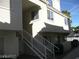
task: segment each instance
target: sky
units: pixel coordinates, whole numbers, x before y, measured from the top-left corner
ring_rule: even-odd
[[[60,0],[61,2],[61,10],[67,10],[71,13],[71,17],[72,23],[71,25],[77,27],[75,26],[79,26],[79,0]]]

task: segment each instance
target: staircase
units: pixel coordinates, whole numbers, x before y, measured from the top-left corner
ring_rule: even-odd
[[[54,56],[51,58],[55,59],[54,48],[55,47],[58,49],[55,45],[51,43],[47,40],[40,36],[34,38],[30,35],[32,34],[30,34],[26,31],[24,29],[23,34],[24,35],[21,35],[23,41],[26,45],[27,46],[36,54],[34,55],[36,55],[40,58],[37,58],[37,59],[41,58],[39,59],[52,59],[50,58],[49,58],[48,54],[50,54],[50,56]],[[48,46],[42,42],[42,40],[46,42],[47,42]],[[36,59],[34,57],[29,59],[34,59],[32,58]],[[20,32],[19,34],[21,34]]]

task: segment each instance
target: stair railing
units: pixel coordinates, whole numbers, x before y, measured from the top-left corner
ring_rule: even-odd
[[[37,34],[37,38],[38,38],[46,42],[52,46],[53,46],[58,49],[60,49],[48,40],[43,37],[39,34]]]
[[[28,40],[29,38],[32,38],[27,36],[26,38],[25,36],[21,35],[22,33],[19,33],[20,35],[19,36],[20,36],[20,38],[24,38],[22,39],[24,43],[41,59],[47,59],[47,57],[37,48],[35,46],[33,46],[33,44],[31,43],[31,41]],[[27,38],[28,38],[28,39]],[[46,48],[45,49],[46,49]],[[44,49],[43,50],[44,50]]]
[[[44,56],[41,51],[38,50],[37,48],[34,49],[34,47],[32,47],[31,43],[25,38],[26,40],[24,42],[40,59],[43,59],[43,57],[42,56]],[[29,42],[27,43],[27,42]],[[40,52],[38,53],[38,52]],[[41,53],[39,54],[39,53]],[[27,41],[27,42],[26,42]],[[29,44],[28,43],[29,43]],[[36,51],[37,50],[37,51]],[[40,54],[41,54],[41,55]],[[42,56],[41,55],[42,55]]]
[[[38,41],[40,41],[44,43],[45,46],[47,46],[48,48],[51,49],[53,53],[53,59],[55,59],[55,51],[54,48],[55,48],[59,50],[59,48],[56,46],[55,45],[40,35],[40,34],[37,34],[37,36],[35,38],[38,39]],[[47,43],[45,44],[45,43]],[[44,42],[43,41],[44,41]],[[46,45],[47,44],[47,45]]]
[[[43,44],[39,41],[37,39],[33,38],[31,34],[30,35],[27,31],[23,31],[23,36],[27,38],[27,41],[28,39],[31,43],[33,48],[34,47],[40,50],[45,56],[44,55],[45,59],[47,59],[46,55],[48,54],[46,52],[47,50],[54,54],[54,52],[53,52]],[[45,49],[45,50],[44,51],[44,49]]]

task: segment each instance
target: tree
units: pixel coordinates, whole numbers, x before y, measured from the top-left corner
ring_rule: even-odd
[[[70,18],[71,18],[70,12],[69,12],[66,10],[62,11],[63,14]]]
[[[75,26],[77,27],[72,27],[72,28],[75,33],[79,33],[79,26]]]
[[[79,26],[76,26],[75,28],[75,32],[78,33],[79,33]]]
[[[79,29],[79,26],[77,26],[76,29]]]

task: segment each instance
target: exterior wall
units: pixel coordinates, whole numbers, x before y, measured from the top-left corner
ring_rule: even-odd
[[[44,28],[46,26],[44,25],[45,24],[39,21],[34,23],[34,24],[32,25],[32,34],[34,38],[42,30],[42,28]],[[37,24],[39,24],[37,25]],[[38,26],[38,25],[40,25]]]
[[[28,0],[40,6],[41,4],[40,5],[40,0]]]
[[[45,4],[43,2],[39,1],[39,5],[41,9],[40,8],[38,15],[39,13],[39,19],[34,20],[32,21],[33,23],[32,27],[33,33],[33,37],[45,27],[44,21],[48,20],[47,19],[47,8]]]
[[[4,23],[7,22],[5,23],[10,23],[10,0],[2,0],[0,3],[0,29],[3,22]]]
[[[63,35],[62,33],[53,33],[51,32],[51,33],[42,33],[42,36],[45,38],[45,37],[48,37],[46,39],[49,40],[50,42],[52,42],[52,43],[58,43],[58,40],[60,40],[60,43],[62,43],[65,42],[65,38],[64,37],[65,35]],[[45,37],[44,37],[45,36]]]
[[[2,37],[4,42],[3,43],[3,48],[4,46],[3,51],[3,55],[7,56],[5,57],[9,57],[13,58],[17,57],[19,53],[17,52],[19,52],[18,47],[19,49],[18,42],[18,38],[16,36],[16,32],[8,31],[0,31],[0,37]]]
[[[53,2],[53,7],[59,11],[61,11],[60,6],[60,0],[52,0]]]
[[[57,42],[58,38],[57,38],[57,34],[54,34],[54,33],[44,33],[42,34],[43,37],[52,43],[56,43]],[[44,36],[46,36],[44,37]],[[46,37],[46,38],[45,37]]]
[[[62,16],[54,12],[53,14],[54,20],[54,24],[58,26],[63,27],[64,30],[69,30],[68,25],[69,24],[65,24],[65,17]]]
[[[34,36],[39,32],[40,32],[45,26],[46,28],[45,23],[47,23],[51,25],[60,26],[58,27],[63,27],[64,30],[69,30],[69,28],[67,24],[66,26],[64,19],[66,18],[57,13],[53,11],[53,20],[49,20],[47,17],[47,12],[48,8],[47,8],[46,4],[42,3],[44,2],[38,1],[38,5],[40,6],[41,9],[39,11],[39,19],[34,20],[32,21],[33,25],[32,26],[33,30],[32,28],[33,32],[33,36]],[[60,0],[54,0],[53,3],[54,8],[55,8],[60,11]],[[36,3],[36,1],[34,1],[32,2]],[[31,1],[32,0],[30,0],[30,1]],[[39,4],[40,4],[41,5],[39,5]]]
[[[22,30],[22,7],[21,7],[22,5],[21,4],[22,4],[21,0],[18,0],[16,1],[16,0],[9,0],[7,1],[7,0],[3,0],[3,1],[1,1],[0,6],[3,8],[0,8],[0,11],[2,11],[2,12],[0,12],[0,21],[2,22],[0,23],[0,28],[1,30]],[[64,29],[68,30],[68,26],[67,25],[64,25],[64,21],[62,17],[54,12],[53,12],[54,15],[53,17],[54,17],[54,20],[49,20],[47,19],[47,6],[44,3],[38,0],[28,0],[38,5],[42,8],[39,10],[39,20],[41,21],[41,24],[42,22],[44,23],[44,22],[47,22],[53,25],[57,25],[57,26],[60,26],[63,27]],[[54,8],[56,8],[57,10],[60,10],[60,0],[55,0],[53,1],[53,6],[54,6]],[[46,26],[42,26],[41,29]],[[39,21],[37,21],[37,24]],[[39,32],[40,30],[36,32]],[[59,17],[60,19],[58,19]],[[60,23],[59,21],[61,21]],[[35,23],[36,23],[36,20]],[[62,20],[61,19],[62,19]],[[36,25],[37,26],[37,25]],[[38,25],[39,26],[39,25]],[[62,26],[63,25],[63,26]],[[36,29],[36,28],[35,28]]]
[[[3,0],[1,1],[0,2],[0,29],[3,30],[22,30],[22,4],[21,0]]]
[[[0,7],[6,8],[10,8],[10,0],[2,0],[0,3]]]
[[[31,10],[29,9],[23,12],[23,29],[24,29],[29,32],[31,33],[32,31],[32,25],[30,24],[31,18]]]
[[[31,11],[29,10],[27,10],[25,16],[26,18],[23,19],[26,20],[24,19],[28,20],[27,19],[29,20],[27,21],[29,25],[32,24],[32,34],[34,38],[44,27],[46,27],[45,23],[47,23],[51,25],[60,26],[58,27],[63,27],[64,30],[69,30],[68,25],[66,25],[64,19],[66,18],[62,16],[61,15],[53,11],[53,20],[49,20],[47,17],[47,12],[48,8],[47,8],[46,4],[45,4],[42,2],[38,0],[28,0],[40,6],[39,13],[38,12],[39,16],[39,19],[32,20],[29,18],[31,18],[30,15]],[[46,35],[49,41],[50,40],[52,43],[56,43],[57,42],[59,38],[57,36],[61,35],[61,38],[59,39],[63,40],[63,36],[66,36],[64,35],[58,34],[54,33],[56,34],[52,33],[50,34],[46,33],[48,34]],[[53,3],[54,9],[55,7],[58,11],[62,11],[60,9],[60,0],[54,0]],[[29,26],[26,24],[25,25],[24,23],[25,29],[29,29]],[[28,8],[30,9],[33,7]],[[27,25],[27,27],[25,26]],[[29,21],[30,21],[30,22],[29,23]],[[29,17],[28,17],[28,16],[29,16]]]

